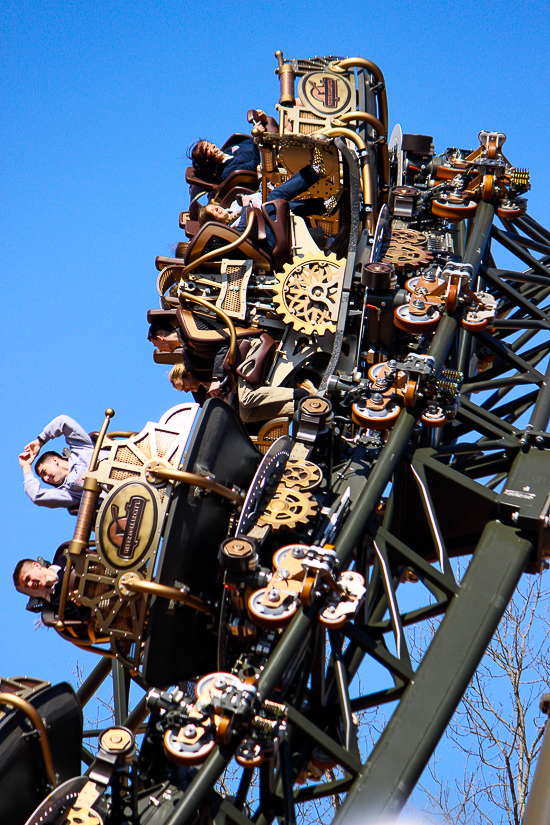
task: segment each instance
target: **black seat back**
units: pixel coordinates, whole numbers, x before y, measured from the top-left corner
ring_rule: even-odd
[[[12,825],[22,825],[47,794],[42,755],[38,739],[29,735],[29,727],[24,712],[18,709],[8,713],[0,722],[0,822]],[[82,709],[74,691],[67,682],[52,686],[48,686],[25,698],[38,712],[45,724],[48,740],[51,750],[54,769],[60,783],[80,774],[80,766],[83,724]]]
[[[177,582],[189,586],[192,595],[221,598],[221,578],[217,559],[220,543],[226,536],[232,510],[230,502],[213,493],[195,495],[196,488],[181,484],[173,496],[155,581],[172,587]],[[207,627],[210,617],[184,606],[171,609],[168,599],[155,598],[151,605],[142,673],[148,686],[165,687],[216,669],[216,636]],[[234,485],[246,491],[263,456],[253,444],[234,410],[219,399],[211,398],[205,404],[186,456],[183,469],[195,473],[212,475],[217,482],[230,487]]]

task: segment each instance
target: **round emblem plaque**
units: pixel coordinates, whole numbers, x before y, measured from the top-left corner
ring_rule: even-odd
[[[139,482],[130,482],[115,488],[103,503],[98,516],[98,526],[96,534],[101,552],[108,565],[116,569],[134,567],[143,557],[149,548],[156,530],[158,509],[154,494],[148,486]]]
[[[343,76],[319,71],[305,75],[299,82],[299,95],[303,103],[323,116],[335,115],[344,111],[349,105],[352,94],[351,86]]]

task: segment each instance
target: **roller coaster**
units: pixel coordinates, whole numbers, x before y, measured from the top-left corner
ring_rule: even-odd
[[[226,399],[195,394],[137,432],[109,431],[110,409],[99,433],[72,539],[59,549],[66,562],[59,611],[43,610],[43,620],[71,644],[98,654],[98,665],[79,690],[15,676],[0,682],[0,808],[2,822],[24,825],[176,825],[310,821],[309,806],[336,795],[342,802],[333,821],[342,825],[396,814],[403,808],[475,671],[523,572],[540,574],[550,551],[550,380],[540,368],[550,354],[550,232],[527,213],[528,173],[505,156],[505,133],[480,130],[467,148],[434,149],[431,136],[390,131],[384,78],[378,66],[364,58],[287,59],[277,52],[278,121],[251,131],[262,162],[216,184],[187,169],[191,205],[179,218],[187,238],[174,258],[157,258],[159,307],[148,311],[148,321],[178,330],[184,345],[153,355],[158,364],[182,364],[199,385],[211,371],[211,356],[225,345],[228,388],[237,396],[240,380],[255,388],[311,387],[292,413],[251,424]],[[308,163],[314,152],[325,172],[302,198],[334,199],[336,208],[304,219],[277,200],[275,218],[250,207],[245,231],[197,218],[201,199],[224,206],[259,189],[263,199]],[[112,672],[116,724],[97,733],[97,755],[83,747],[82,709]],[[410,654],[410,629],[436,616],[441,624],[417,665]],[[367,752],[363,741],[365,712],[387,705],[392,711]],[[84,620],[65,617],[69,599],[90,609]],[[129,684],[143,690],[142,700],[128,713]],[[277,242],[269,251],[260,241],[266,220]],[[458,556],[468,567],[461,581],[455,571]],[[224,152],[247,136],[238,133],[223,145]]]

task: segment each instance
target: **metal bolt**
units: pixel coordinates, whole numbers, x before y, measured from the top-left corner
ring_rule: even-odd
[[[195,725],[191,724],[187,724],[184,728],[183,731],[183,735],[187,738],[193,738],[196,734],[197,730]]]
[[[294,547],[291,552],[291,555],[295,558],[300,559],[305,557],[305,550],[301,547]]]
[[[279,600],[279,595],[277,591],[273,589],[266,594],[266,599],[270,601],[275,602]]]
[[[222,677],[218,677],[214,682],[214,687],[219,690],[224,689],[227,685],[227,684],[226,680]]]

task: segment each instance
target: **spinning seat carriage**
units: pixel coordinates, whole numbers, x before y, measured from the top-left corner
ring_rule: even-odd
[[[142,664],[145,683],[164,686],[215,666],[215,650],[206,627],[215,611],[219,588],[214,572],[219,544],[227,533],[235,502],[241,502],[262,455],[253,445],[234,411],[226,404],[212,398],[199,416],[198,404],[181,404],[165,413],[158,424],[149,422],[140,433],[105,438],[105,424],[97,442],[110,449],[108,456],[88,475],[74,537],[64,551],[67,560],[58,615],[52,618],[46,608],[46,619],[67,641],[101,654],[118,658],[136,675]],[[69,596],[93,611],[90,619],[80,621],[64,619]],[[182,652],[176,657],[167,654],[174,646]],[[96,512],[100,488],[106,493]]]

